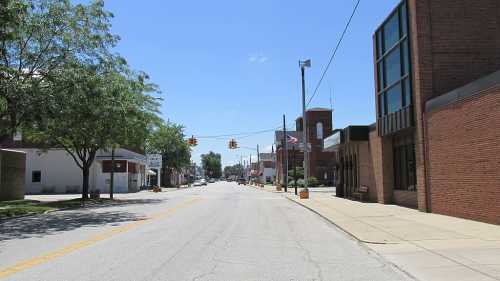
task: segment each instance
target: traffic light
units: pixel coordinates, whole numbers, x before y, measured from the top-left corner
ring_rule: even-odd
[[[234,139],[231,139],[229,142],[229,149],[236,149],[238,148],[237,143]]]
[[[196,146],[197,144],[197,140],[193,135],[192,137],[188,139],[188,144],[191,146]]]

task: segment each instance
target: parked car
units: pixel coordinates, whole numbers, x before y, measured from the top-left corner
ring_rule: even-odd
[[[211,183],[215,183],[215,179],[211,178],[210,178],[208,182]]]
[[[200,181],[201,185],[207,185],[207,181],[205,179],[201,179]]]
[[[237,181],[238,185],[246,185],[247,182],[245,178],[238,178]]]
[[[201,181],[195,181],[193,185],[193,186],[197,187],[195,186],[202,186],[202,185]]]

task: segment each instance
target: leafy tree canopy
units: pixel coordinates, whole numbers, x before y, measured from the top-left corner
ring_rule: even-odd
[[[205,175],[212,178],[220,178],[222,174],[221,157],[221,155],[217,153],[211,151],[207,154],[203,154],[201,157],[202,162],[202,166],[205,172]]]
[[[185,139],[184,130],[184,126],[170,122],[160,124],[157,128],[155,128],[152,132],[147,140],[147,145],[146,149],[148,153],[155,153],[162,154],[163,168],[171,170],[178,170],[190,165],[191,154],[191,150]]]
[[[1,17],[0,21],[8,23],[2,30],[0,38],[0,134],[12,136],[21,125],[30,123],[37,120],[44,109],[51,100],[47,98],[48,93],[57,92],[67,85],[58,83],[61,73],[67,72],[68,64],[85,65],[98,65],[109,60],[111,54],[110,50],[114,47],[119,38],[110,32],[110,22],[112,14],[104,10],[104,4],[103,0],[97,0],[87,5],[81,4],[72,4],[70,0],[7,0],[0,8],[8,13]]]

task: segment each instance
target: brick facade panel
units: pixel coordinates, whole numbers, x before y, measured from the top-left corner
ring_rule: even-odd
[[[432,212],[492,223],[500,224],[500,129],[500,85],[481,94],[466,99],[438,110],[427,113],[426,121],[428,136],[429,178],[431,208]]]

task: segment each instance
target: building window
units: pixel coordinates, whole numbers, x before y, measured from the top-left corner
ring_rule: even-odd
[[[393,158],[394,174],[394,189],[399,190],[416,191],[416,179],[415,146],[412,135],[408,136],[398,137],[394,138],[393,148],[393,152],[394,160]]]
[[[323,124],[320,122],[319,121],[316,125],[316,133],[317,139],[323,139]]]
[[[392,85],[396,82],[398,82],[401,78],[401,55],[399,49],[400,48],[398,48],[390,52],[384,59],[385,61],[385,81],[384,88]]]
[[[408,29],[408,14],[406,1],[403,1],[401,5],[393,12],[382,26],[377,31],[375,37],[376,42],[377,66],[377,90],[379,106],[378,107],[378,116],[382,117],[388,114],[396,112],[406,107],[411,106],[412,100],[411,83],[410,78],[411,68]]]
[[[398,111],[402,106],[402,99],[400,85],[398,84],[390,89],[386,92],[387,108],[387,113],[392,113]]]
[[[32,171],[32,182],[35,183],[40,183],[41,181],[41,171]]]

